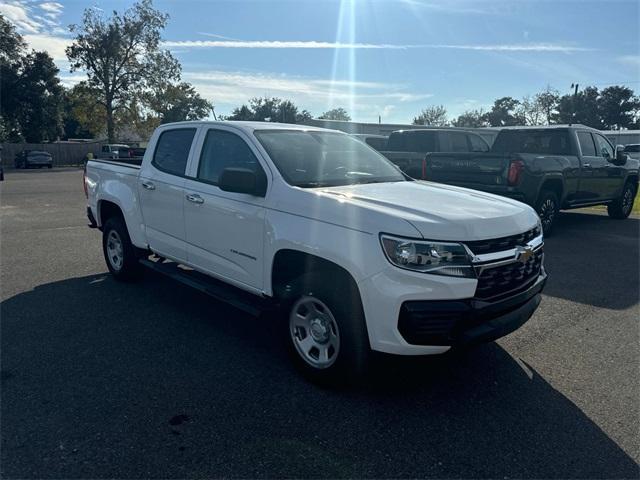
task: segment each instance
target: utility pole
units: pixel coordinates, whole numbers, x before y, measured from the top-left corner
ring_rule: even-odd
[[[573,122],[571,123],[575,123],[576,118],[577,114],[577,97],[579,85],[578,83],[572,83],[570,87],[574,89],[573,100]]]

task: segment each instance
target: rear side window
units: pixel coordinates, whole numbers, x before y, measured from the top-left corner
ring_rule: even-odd
[[[504,130],[499,133],[493,146],[492,151],[498,153],[526,153],[546,155],[572,155],[572,150],[567,130]]]
[[[602,157],[609,158],[613,158],[613,148],[606,139],[602,136],[598,134],[594,134],[595,141],[597,146],[597,151],[596,155]]]
[[[387,140],[386,138],[370,137],[366,138],[365,142],[370,146],[375,149],[379,151],[382,151],[386,149]]]
[[[152,164],[160,170],[175,175],[184,175],[191,145],[196,131],[195,127],[186,129],[167,130],[160,135],[153,157]]]
[[[473,134],[469,134],[468,136],[472,152],[488,152],[489,148],[488,144],[478,135]]]
[[[216,185],[222,172],[226,168],[242,168],[249,169],[256,173],[262,170],[257,159],[245,141],[237,135],[233,133],[221,130],[212,130],[208,131],[205,139],[200,158],[197,178]]]
[[[467,136],[465,133],[457,132],[450,132],[449,134],[451,142],[451,152],[469,152],[469,147],[467,141]]]
[[[578,132],[578,138],[582,153],[583,156],[596,156],[596,152],[591,133],[587,132]]]
[[[431,131],[418,131],[414,132],[404,131],[405,132],[392,133],[389,138],[388,147],[390,151],[420,152],[425,153],[437,151],[436,146],[436,138],[437,132]]]
[[[635,153],[640,152],[640,145],[627,145],[624,149],[625,152],[630,152]]]

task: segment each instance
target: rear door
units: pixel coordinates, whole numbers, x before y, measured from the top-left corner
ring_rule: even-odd
[[[581,168],[578,192],[576,198],[576,203],[585,203],[599,201],[601,197],[598,176],[604,164],[603,159],[596,154],[596,148],[595,141],[591,132],[585,130],[577,131],[577,137],[581,152]]]
[[[241,131],[221,126],[204,129],[199,139],[198,156],[190,167],[189,175],[184,186],[185,196],[184,206],[187,243],[188,262],[213,275],[221,277],[241,287],[258,290],[263,288],[263,248],[264,240],[265,198],[247,194],[223,191],[218,186],[219,177],[226,167],[248,168],[265,177],[267,170],[260,160],[260,155]]]
[[[173,259],[185,261],[187,257],[185,243],[184,202],[184,191],[185,175],[188,163],[192,153],[194,140],[197,128],[193,127],[163,129],[160,133],[150,162],[145,162],[140,173],[138,189],[148,243],[153,251]]]

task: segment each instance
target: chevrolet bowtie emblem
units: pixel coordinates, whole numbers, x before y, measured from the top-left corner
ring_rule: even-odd
[[[529,246],[518,246],[517,248],[516,246],[515,260],[523,264],[525,264],[533,255],[533,249]]]

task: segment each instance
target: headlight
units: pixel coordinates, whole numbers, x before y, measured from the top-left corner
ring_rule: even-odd
[[[388,260],[393,264],[398,267],[419,272],[466,278],[475,278],[475,273],[466,250],[462,244],[430,241],[417,241],[381,235],[382,246]]]

